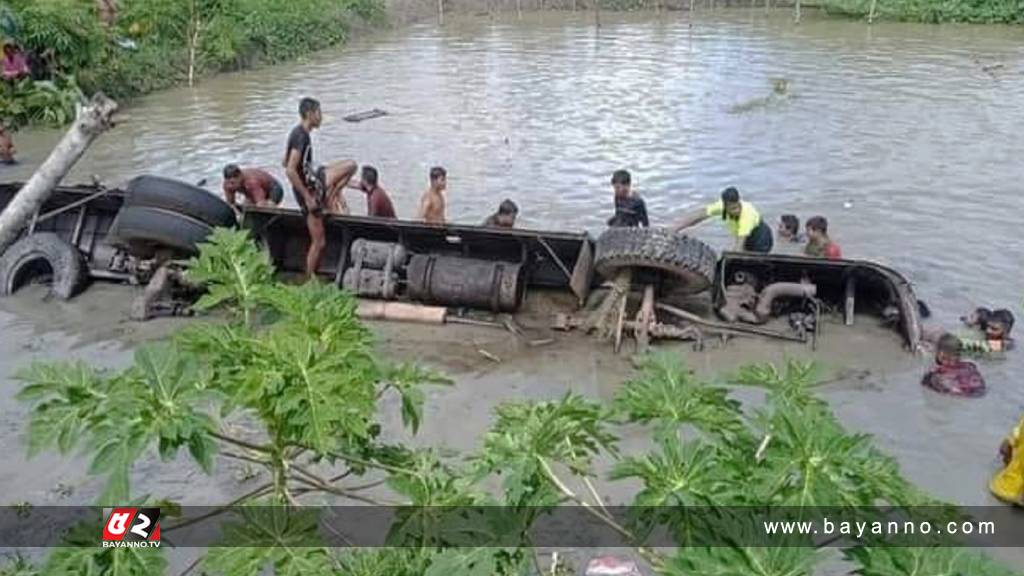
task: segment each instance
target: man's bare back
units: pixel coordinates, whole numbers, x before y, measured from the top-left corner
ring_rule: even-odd
[[[444,193],[447,187],[447,174],[445,169],[439,166],[434,166],[429,173],[429,186],[421,198],[418,218],[428,223],[445,224],[446,214],[446,200]]]
[[[419,213],[419,219],[429,223],[434,223],[441,224],[445,223],[446,208],[444,195],[439,191],[429,187],[424,193],[421,199]]]

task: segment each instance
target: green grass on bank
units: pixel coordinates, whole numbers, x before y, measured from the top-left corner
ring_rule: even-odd
[[[186,82],[191,68],[195,78],[218,72],[289,60],[310,52],[343,42],[352,22],[358,19],[374,21],[383,19],[383,4],[378,0],[121,0],[113,26],[104,24],[95,0],[8,0],[0,6],[0,32],[4,38],[13,39],[45,61],[55,83],[38,86],[31,82],[5,86],[0,98],[0,120],[11,126],[42,123],[59,124],[68,114],[53,111],[66,106],[67,94],[102,92],[120,100]],[[64,95],[53,98],[53,91]]]

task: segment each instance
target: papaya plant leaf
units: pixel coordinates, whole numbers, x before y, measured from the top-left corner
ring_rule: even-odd
[[[933,547],[857,547],[844,549],[843,553],[847,560],[858,565],[854,573],[861,576],[1018,576],[1021,572],[1012,570],[999,564],[990,558],[972,550],[945,546]]]
[[[557,503],[561,496],[550,478],[550,463],[558,463],[567,467],[575,474],[590,474],[591,459],[603,450],[615,454],[617,437],[606,429],[607,411],[597,404],[570,393],[557,402],[517,402],[501,404],[496,410],[497,419],[490,431],[485,434],[483,452],[475,460],[478,474],[502,474],[506,501],[509,505],[543,507]]]
[[[456,549],[446,550],[433,557],[432,561],[424,576],[493,576],[498,573],[498,559],[496,555],[497,550],[492,548],[476,548],[472,549]]]
[[[339,555],[340,573],[346,576],[423,576],[431,560],[432,553],[417,549],[395,548],[381,549],[356,550]]]
[[[43,450],[56,447],[61,454],[67,454],[81,441],[85,429],[89,423],[102,416],[102,406],[107,396],[103,388],[103,381],[95,371],[83,363],[54,363],[46,364],[36,363],[18,372],[15,378],[25,384],[17,396],[19,400],[33,405],[30,411],[28,452],[31,457]]]
[[[103,548],[98,546],[97,527],[102,525],[102,520],[97,516],[96,520],[75,525],[64,538],[67,547],[57,548],[48,558],[41,572],[48,575],[61,576],[148,576],[167,573],[167,562],[164,550],[160,548]],[[123,504],[129,500],[125,499],[118,503]]]
[[[680,546],[690,545],[690,535],[703,529],[702,517],[712,513],[708,510],[713,506],[741,503],[742,492],[736,488],[745,485],[743,474],[730,474],[730,468],[725,466],[720,453],[715,446],[699,440],[683,442],[676,437],[666,437],[660,441],[661,451],[641,457],[629,457],[616,464],[610,475],[611,480],[636,479],[643,483],[643,487],[634,498],[631,519],[635,531],[642,537],[659,526],[665,527]]]
[[[674,434],[680,424],[689,424],[706,434],[716,438],[736,437],[746,431],[738,401],[729,398],[727,389],[711,386],[696,379],[692,372],[686,369],[676,355],[656,354],[645,358],[638,376],[628,381],[615,399],[615,407],[631,421],[645,424],[654,421],[663,433]]]
[[[755,364],[742,367],[732,381],[740,385],[762,388],[768,391],[770,397],[800,406],[811,405],[824,406],[826,402],[814,396],[815,389],[821,385],[817,367],[813,362],[802,362],[790,359],[781,373],[774,364]]]
[[[205,243],[200,245],[200,254],[189,261],[188,272],[189,279],[205,287],[206,292],[193,307],[199,310],[209,310],[224,306],[240,311],[247,324],[254,309],[261,304],[266,289],[272,285],[273,267],[266,252],[258,249],[247,230],[235,230],[217,227]]]
[[[381,381],[388,387],[394,388],[399,394],[401,398],[401,413],[403,425],[410,429],[413,433],[417,433],[422,419],[422,410],[426,395],[421,386],[426,384],[439,385],[453,385],[452,380],[441,374],[431,370],[424,369],[412,364],[403,363],[395,365],[384,365],[379,368]]]
[[[265,501],[251,506],[235,507],[230,517],[221,524],[223,539],[219,547],[212,548],[203,559],[203,567],[211,573],[229,576],[237,574],[258,574],[271,565],[276,575],[300,576],[304,574],[325,575],[334,573],[333,560],[329,550],[323,547],[323,541],[319,528],[319,512],[313,508],[308,510],[270,505]]]
[[[806,547],[787,546],[767,547],[747,547],[737,544],[729,546],[683,548],[670,560],[663,573],[667,576],[688,576],[698,574],[702,576],[814,576],[814,569],[820,559],[818,551],[808,542]]]

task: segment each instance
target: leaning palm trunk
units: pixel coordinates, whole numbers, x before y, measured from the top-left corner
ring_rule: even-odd
[[[61,140],[24,186],[0,214],[0,254],[17,238],[21,231],[49,197],[53,190],[66,175],[98,135],[112,127],[111,118],[117,108],[117,103],[101,93],[96,93],[88,104],[78,106],[75,121]]]

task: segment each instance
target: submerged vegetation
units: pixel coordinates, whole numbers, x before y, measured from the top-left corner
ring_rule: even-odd
[[[188,457],[207,475],[230,460],[257,467],[265,481],[232,503],[222,547],[210,548],[201,561],[201,572],[213,575],[279,574],[429,576],[527,575],[539,567],[529,529],[560,505],[572,505],[614,529],[663,575],[810,576],[829,554],[809,539],[787,538],[788,547],[755,547],[757,526],[733,524],[735,533],[713,546],[693,545],[709,532],[709,519],[721,519],[740,506],[831,507],[852,517],[871,506],[905,507],[931,503],[901,475],[895,460],[877,450],[869,436],[849,433],[814,391],[817,382],[813,365],[751,366],[732,377],[736,385],[762,387],[767,399],[762,408],[744,408],[727,387],[699,380],[674,357],[653,356],[608,405],[570,393],[558,399],[500,404],[476,454],[461,455],[385,442],[381,427],[388,405],[400,410],[405,427],[414,434],[422,421],[426,385],[448,385],[446,378],[413,365],[385,363],[375,356],[369,331],[356,319],[354,298],[328,285],[288,286],[275,282],[269,261],[242,232],[218,230],[191,266],[191,275],[209,287],[198,307],[219,310],[226,318],[190,327],[166,343],[140,348],[129,368],[108,374],[81,363],[37,364],[23,371],[20,400],[29,405],[29,451],[83,452],[91,461],[90,472],[107,478],[96,505],[149,504],[163,509],[162,536],[169,540],[190,521],[177,517],[178,505],[144,493],[130,480],[139,461],[157,454],[170,467]],[[873,576],[935,574],[1008,575],[1012,573],[976,552],[948,547],[886,547],[881,540],[866,540],[841,546],[852,573]],[[107,576],[153,575],[167,570],[166,549],[101,548],[95,545],[103,521],[98,518],[66,536],[91,545],[57,549],[37,567],[18,557],[5,572],[21,576],[84,573]],[[400,511],[388,535],[389,549],[332,548],[317,524],[318,504],[379,503],[386,497],[414,507]],[[638,485],[629,522],[608,512],[593,481],[598,458],[614,463],[607,481]],[[625,454],[617,448],[624,426],[650,432],[650,448]],[[645,537],[660,528],[680,547],[672,554],[647,548]],[[469,506],[501,510],[497,518],[466,517]]]

